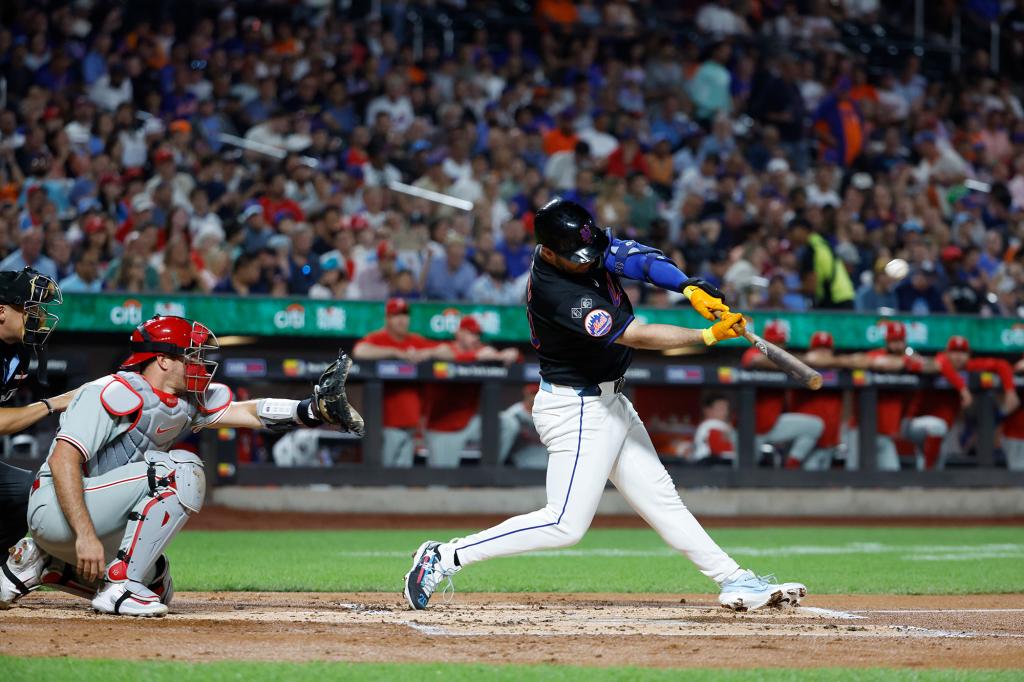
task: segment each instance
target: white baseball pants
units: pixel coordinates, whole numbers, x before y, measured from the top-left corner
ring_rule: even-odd
[[[704,575],[720,583],[739,569],[738,564],[715,543],[682,502],[668,473],[658,458],[648,433],[630,402],[624,395],[608,392],[602,396],[584,397],[552,393],[542,390],[537,395],[533,410],[534,422],[541,440],[549,451],[546,486],[548,503],[543,509],[512,518],[492,528],[449,543],[463,566],[487,559],[538,550],[571,546],[582,538],[594,517],[606,483],[610,479],[630,504],[662,537],[670,546],[687,556]]]
[[[824,429],[824,422],[820,417],[799,413],[782,413],[769,431],[763,435],[756,438],[757,451],[760,452],[762,443],[781,444],[790,443],[789,457],[803,463],[815,447]]]
[[[1004,437],[1002,443],[1007,462],[1007,468],[1012,471],[1024,471],[1024,439]]]

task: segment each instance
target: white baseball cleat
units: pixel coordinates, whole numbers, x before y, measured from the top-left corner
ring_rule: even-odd
[[[738,611],[745,611],[768,607],[780,607],[786,605],[796,606],[806,594],[806,587],[799,583],[777,583],[772,576],[759,577],[751,571],[745,570],[742,574],[722,585],[719,600],[722,607]]]
[[[126,615],[140,617],[162,617],[168,613],[168,607],[160,601],[160,596],[149,589],[135,583],[130,589],[127,582],[119,582],[115,583],[107,582],[102,589],[92,601],[92,607],[96,612],[118,615]]]
[[[23,538],[8,550],[10,555],[7,560],[0,568],[0,609],[9,609],[17,600],[38,588],[41,584],[41,578],[48,556],[34,542],[31,538]]]

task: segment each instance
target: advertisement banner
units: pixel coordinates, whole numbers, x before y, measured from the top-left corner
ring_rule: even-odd
[[[155,314],[186,316],[206,323],[220,336],[237,335],[358,338],[384,326],[384,302],[311,300],[254,297],[67,293],[60,311],[61,321],[55,333],[58,337],[66,332],[127,332]],[[965,335],[976,352],[1024,353],[1024,320],[1013,318],[989,318],[939,315],[935,316],[896,316],[907,324],[908,344],[917,350],[931,352],[942,349],[950,335]],[[524,306],[497,306],[413,301],[411,305],[411,330],[432,339],[451,339],[463,316],[472,316],[480,323],[485,341],[528,343],[529,331]],[[778,321],[789,334],[788,348],[805,349],[814,331],[830,331],[839,349],[865,349],[882,345],[881,316],[866,314],[814,311],[795,313],[758,310],[750,315],[752,329],[759,332],[769,321]],[[636,313],[638,321],[702,328],[708,323],[690,308],[639,308]],[[726,343],[738,347],[746,342],[735,340]]]

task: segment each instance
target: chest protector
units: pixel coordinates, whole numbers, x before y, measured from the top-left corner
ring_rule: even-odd
[[[211,384],[200,407],[193,395],[177,396],[157,393],[142,376],[135,372],[121,371],[110,376],[109,381],[100,393],[100,401],[110,415],[133,420],[130,428],[99,449],[86,464],[88,477],[97,476],[130,463],[142,461],[147,450],[166,452],[197,422],[204,423],[204,417],[220,410],[230,402],[230,391],[222,384]]]

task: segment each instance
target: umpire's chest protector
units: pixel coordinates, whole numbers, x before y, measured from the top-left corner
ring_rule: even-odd
[[[128,429],[100,448],[86,464],[89,476],[97,476],[132,462],[143,461],[143,455],[148,450],[169,451],[188,429],[207,415],[220,411],[231,401],[231,391],[222,384],[211,384],[206,392],[203,406],[199,405],[192,395],[176,396],[156,391],[141,375],[134,372],[122,371],[99,380],[107,382],[100,394],[100,403],[111,416],[131,421]]]

